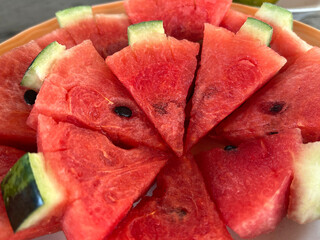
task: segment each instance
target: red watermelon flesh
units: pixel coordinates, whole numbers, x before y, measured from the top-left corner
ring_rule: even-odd
[[[259,19],[266,22],[273,27],[273,35],[272,40],[270,44],[270,47],[279,54],[287,59],[287,64],[280,70],[283,71],[289,66],[302,54],[313,48],[300,38],[292,31],[287,30],[280,27],[264,19]],[[221,26],[227,29],[236,33],[241,27],[244,23],[248,17],[252,17],[252,16],[230,9],[227,13],[221,24]]]
[[[114,146],[105,136],[98,132],[86,129],[80,128],[68,123],[57,123],[53,119],[39,115],[38,134],[38,150],[43,152],[47,165],[60,182],[66,189],[68,196],[68,202],[66,207],[66,211],[62,220],[62,228],[68,239],[72,240],[75,239],[102,239],[109,234],[122,218],[126,215],[133,203],[141,194],[145,192],[167,160],[169,155],[165,153],[143,147],[127,150]]]
[[[222,20],[220,24],[220,26],[227,29],[232,32],[237,33],[242,26],[246,21],[249,16],[251,17],[253,16],[248,15],[238,11],[231,9],[229,9],[226,14]]]
[[[183,152],[183,142],[186,100],[189,88],[193,80],[197,64],[197,56],[199,49],[199,44],[190,42],[186,40],[177,40],[171,37],[160,40],[146,41],[137,42],[133,46],[129,46],[107,58],[106,62],[121,82],[130,92],[139,105],[153,123],[159,132],[168,144],[179,157]]]
[[[181,39],[187,39],[191,41],[200,41],[203,37],[204,23],[210,23],[214,25],[219,25],[221,21],[231,4],[232,0],[182,0],[174,0],[170,1],[162,0],[127,0],[125,3],[125,8],[133,24],[145,21],[158,20],[163,20],[165,31],[168,35]]]
[[[76,44],[80,44],[84,41],[87,40],[91,40],[94,46],[99,45],[100,43],[100,36],[99,31],[94,18],[92,17],[93,18],[89,18],[83,19],[75,23],[64,28],[72,37],[76,43]],[[103,55],[103,51],[98,53],[102,56]],[[96,50],[101,50],[98,46]]]
[[[24,152],[22,151],[11,147],[3,146],[0,145],[0,183],[4,177],[12,166],[15,164],[18,159],[24,155]]]
[[[128,18],[124,17],[116,17],[111,14],[100,14],[96,16],[97,22],[96,22],[95,18],[87,18],[75,23],[75,24],[65,27],[77,44],[79,44],[86,40],[91,40],[96,49],[100,55],[104,58],[128,45],[127,40],[127,28],[130,24]]]
[[[282,29],[279,27],[273,25],[274,32],[274,36],[270,44],[271,48],[287,59],[287,63],[286,66],[280,71],[283,72],[289,66],[300,56],[305,53],[313,47],[311,46],[297,36],[293,31],[289,31]]]
[[[202,172],[210,194],[215,201],[223,219],[229,227],[243,238],[252,238],[261,234],[274,230],[277,225],[285,215],[288,203],[288,194],[290,184],[292,180],[293,160],[293,156],[299,150],[302,143],[300,131],[296,129],[285,133],[268,136],[267,137],[250,140],[239,145],[238,148],[229,150],[215,149],[197,156],[200,169]]]
[[[163,240],[170,239],[184,240],[195,239],[208,239],[223,240],[232,239],[227,231],[218,214],[215,207],[208,194],[202,177],[195,162],[191,156],[186,156],[179,159],[175,159],[168,164],[160,173],[157,178],[157,187],[151,198],[147,196],[143,198],[136,208],[133,209],[124,220],[116,229],[108,239],[134,239],[138,240],[143,239],[159,239]]]
[[[274,78],[262,89],[254,95],[242,106],[216,128],[213,134],[217,135],[221,135],[233,141],[241,141],[245,139],[264,135],[271,132],[277,132],[293,128],[300,128],[305,142],[320,140],[320,110],[318,106],[320,99],[318,91],[320,85],[318,77],[320,73],[320,49],[315,47],[299,57],[286,71],[278,75]]]
[[[27,89],[21,86],[20,83],[25,72],[33,60],[42,49],[33,41],[29,43],[14,49],[0,56],[0,66],[1,64],[0,74],[0,144],[10,145],[28,150],[32,150],[36,149],[36,136],[35,131],[28,127],[26,123],[27,118],[31,110],[32,106],[25,104],[24,95]]]
[[[197,75],[194,93],[192,100],[192,107],[186,141],[186,150],[188,150],[215,126],[226,117],[278,72],[285,63],[285,59],[280,56],[265,45],[261,45],[258,41],[242,35],[236,35],[225,29],[206,24],[203,43],[200,68]]]
[[[130,24],[128,17],[124,14],[95,14],[95,19],[100,36],[100,43],[95,45],[96,48],[102,48],[97,50],[101,55],[101,56],[105,58],[110,55],[120,50],[128,45],[127,29]]]
[[[51,233],[58,231],[59,227],[59,223],[53,220],[49,222],[42,222],[38,225],[29,229],[21,231],[15,234],[12,229],[8,218],[6,212],[4,202],[0,196],[0,240],[18,240],[31,239]],[[13,148],[4,146],[0,146],[0,182],[2,180],[9,170],[15,163],[18,159],[24,155],[24,152]]]
[[[41,88],[31,114],[28,120],[29,125],[36,129],[37,125],[37,115],[41,114],[52,117],[59,121],[71,122],[78,125],[105,132],[113,141],[126,144],[130,146],[135,146],[142,144],[156,148],[165,149],[166,147],[160,136],[144,114],[139,108],[127,91],[110,71],[103,59],[97,52],[90,41],[86,41],[81,44],[68,50],[65,55],[56,62],[51,69]],[[132,116],[128,118],[119,116],[115,112],[115,108],[120,106],[127,106],[132,112]]]
[[[75,41],[74,40],[68,32],[64,29],[57,29],[37,39],[36,40],[36,41],[42,50],[43,49],[48,45],[53,42],[56,41],[60,44],[64,45],[68,48],[70,48],[76,45]]]

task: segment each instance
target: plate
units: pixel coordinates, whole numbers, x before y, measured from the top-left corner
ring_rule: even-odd
[[[283,240],[287,239],[294,240],[315,240],[320,239],[320,220],[306,225],[299,225],[287,219],[284,219],[274,232],[257,237],[253,240]],[[0,55],[16,47],[24,44],[56,29],[59,28],[57,20],[53,18],[28,29],[0,44]],[[320,46],[320,31],[312,27],[297,21],[294,21],[293,29],[299,36],[313,46]],[[93,6],[93,13],[124,13],[123,2],[115,2],[113,3],[105,4]],[[253,14],[258,10],[255,8],[239,4],[232,4],[232,9],[248,14]],[[35,240],[64,240],[66,239],[62,231],[54,234],[49,235],[38,238]],[[286,2],[292,1],[298,3],[304,2],[315,3],[315,1],[309,0],[304,1],[300,0],[287,0]],[[230,231],[235,240],[242,240],[240,238]],[[280,4],[284,4],[285,0],[280,0]]]
[[[316,11],[320,11],[320,1],[318,0],[281,0],[276,4],[278,5],[288,9],[292,12],[307,12]]]

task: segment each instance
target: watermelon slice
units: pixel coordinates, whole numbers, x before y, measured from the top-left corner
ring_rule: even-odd
[[[138,27],[131,26],[135,33],[142,38],[131,46],[127,47],[111,56],[106,59],[108,65],[122,83],[130,92],[136,101],[156,127],[159,132],[168,144],[179,157],[183,154],[183,141],[186,100],[189,88],[192,82],[197,65],[197,61],[196,57],[199,50],[199,44],[190,42],[186,40],[177,40],[171,37],[166,38],[164,34],[154,34],[152,30],[145,25],[158,26],[153,24],[155,22],[147,22],[145,23],[140,23]],[[138,32],[148,30],[151,33],[144,36]]]
[[[29,65],[41,50],[41,49],[36,42],[32,41],[32,42],[17,48],[1,56],[0,59],[1,68],[0,73],[0,130],[0,144],[8,145],[30,150],[36,149],[36,136],[35,131],[27,126],[26,123],[27,118],[31,110],[32,106],[27,104],[25,100],[28,96],[27,89],[19,85],[21,80]]]
[[[0,197],[0,240],[18,240],[31,239],[51,233],[55,232],[59,230],[59,223],[53,220],[49,222],[43,222],[32,228],[15,233],[13,231],[8,218],[3,200]],[[16,149],[4,146],[0,146],[0,182],[2,180],[9,170],[22,155],[24,155],[24,152]]]
[[[243,238],[252,238],[261,234],[274,230],[276,226],[285,215],[287,210],[289,187],[292,179],[293,161],[294,155],[298,153],[302,144],[301,136],[299,130],[295,129],[286,133],[273,135],[263,138],[250,140],[241,144],[237,147],[232,146],[228,146],[224,149],[214,149],[208,152],[200,154],[197,159],[207,185],[211,197],[215,200],[217,207],[220,211],[223,219],[229,227]]]
[[[201,175],[192,157],[186,156],[170,162],[160,173],[157,178],[157,187],[151,198],[147,196],[143,198],[136,208],[133,209],[124,220],[116,229],[108,239],[146,239],[175,239],[179,240],[184,239],[210,239],[223,240],[232,239],[227,231],[218,214],[207,192]]]
[[[122,49],[128,45],[127,34],[127,28],[129,27],[130,23],[128,16],[124,14],[96,14],[95,19],[100,36],[99,41],[100,39],[101,43],[95,45],[96,48],[99,48],[98,51],[104,59],[105,58]]]
[[[192,146],[222,120],[238,107],[273,76],[277,73],[285,63],[285,59],[280,56],[265,45],[255,39],[252,32],[257,33],[262,28],[262,33],[259,37],[266,35],[266,39],[270,39],[268,26],[264,26],[262,22],[252,19],[246,23],[254,22],[252,24],[244,26],[236,35],[225,29],[206,24],[202,51],[201,66],[198,72],[192,102],[192,107],[186,141],[186,151],[190,150]]]
[[[68,50],[60,57],[50,69],[37,97],[36,102],[27,123],[35,129],[37,128],[37,120],[38,114],[49,116],[59,121],[71,122],[71,123],[105,132],[116,144],[123,144],[131,146],[136,146],[142,144],[161,149],[167,149],[161,138],[145,115],[136,104],[126,90],[114,76],[108,68],[103,59],[97,52],[90,41],[86,41],[81,44],[74,47]]]
[[[61,28],[64,28],[72,37],[77,44],[79,44],[86,40],[91,40],[95,46],[97,42],[97,44],[101,41],[99,40],[100,36],[93,14],[91,6],[78,6],[58,11],[56,14],[57,19]],[[99,54],[103,55],[103,52],[99,52]]]
[[[255,94],[242,106],[216,128],[212,134],[223,136],[229,140],[238,142],[242,140],[275,132],[280,132],[286,129],[299,128],[301,129],[304,142],[317,141],[320,137],[320,126],[319,122],[320,114],[318,107],[319,97],[318,90],[320,86],[318,79],[320,72],[320,49],[315,47],[299,57],[286,71],[278,75],[273,79],[260,91]]]
[[[35,40],[37,42],[41,49],[43,49],[51,43],[55,41],[62,45],[64,45],[68,48],[70,48],[76,45],[76,43],[69,33],[64,29],[57,29]]]
[[[57,41],[51,43],[43,49],[33,61],[31,65],[30,65],[23,78],[22,77],[21,85],[34,90],[38,92],[41,87],[46,76],[47,76],[50,69],[52,65],[55,61],[61,57],[66,49],[66,46],[62,45],[61,46]]]
[[[126,30],[130,23],[128,17],[124,15],[120,14],[99,14],[94,17],[91,6],[79,6],[70,8],[57,12],[56,14],[60,27],[64,28],[70,34],[77,44],[81,43],[85,40],[91,40],[96,49],[103,58],[107,57],[115,52],[120,50],[127,45],[127,37]]]
[[[125,3],[125,7],[132,23],[136,23],[154,20],[164,20],[164,27],[168,35],[181,39],[187,39],[191,41],[200,41],[203,37],[204,23],[209,23],[218,26],[229,8],[231,4],[232,0],[196,0],[198,1],[190,0],[173,0],[169,1],[163,0],[127,0]]]
[[[145,147],[141,147],[128,150],[117,147],[110,142],[105,136],[98,132],[80,128],[68,123],[57,123],[53,119],[39,115],[38,134],[38,145],[39,151],[43,152],[46,163],[48,167],[56,177],[57,180],[65,187],[68,194],[68,203],[66,207],[66,211],[62,220],[62,228],[68,239],[102,239],[111,232],[120,220],[124,217],[131,207],[133,203],[141,194],[145,192],[154,179],[157,174],[164,165],[168,159],[168,154],[149,149]]]
[[[262,7],[258,11],[255,15],[256,18],[261,20],[269,24],[273,27],[274,31],[273,37],[270,46],[272,49],[287,59],[287,64],[280,70],[283,71],[295,61],[297,57],[311,49],[312,47],[296,35],[292,30],[293,19],[292,18],[292,13],[287,10],[269,3],[264,3]],[[249,15],[244,14],[231,9],[227,13],[221,24],[221,26],[226,28],[231,31],[236,32],[238,31]]]

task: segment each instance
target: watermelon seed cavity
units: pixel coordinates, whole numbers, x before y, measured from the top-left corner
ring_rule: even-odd
[[[176,212],[179,216],[180,217],[182,218],[186,216],[188,213],[187,209],[183,208],[178,208],[177,207]]]
[[[224,148],[225,151],[229,151],[237,148],[237,147],[233,145],[229,145]]]
[[[130,118],[132,116],[132,112],[131,109],[127,108],[129,107],[122,106],[118,106],[120,107],[116,107],[114,110],[114,112],[118,115],[122,117]]]
[[[33,90],[27,90],[24,95],[24,99],[27,104],[29,105],[33,105],[35,102],[37,96],[37,92],[36,92]]]
[[[261,108],[263,113],[273,115],[279,114],[282,110],[283,111],[285,104],[285,102],[281,101],[277,101],[273,102],[268,102],[262,103]]]
[[[270,132],[266,135],[275,135],[279,133],[280,132],[275,131],[274,132]]]
[[[274,114],[278,113],[283,109],[284,103],[280,102],[275,102],[277,103],[274,103],[272,107],[271,107],[269,111],[272,113],[276,113]]]
[[[168,112],[167,113],[167,108],[168,104],[166,103],[157,103],[152,105],[154,109],[158,114],[163,115],[167,114]]]

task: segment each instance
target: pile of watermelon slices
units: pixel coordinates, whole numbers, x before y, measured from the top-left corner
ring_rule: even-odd
[[[60,28],[0,56],[2,67],[0,71],[0,176],[1,184],[0,215],[0,240],[18,240],[31,239],[62,230],[68,240],[136,239],[204,239],[227,240],[232,239],[227,226],[243,239],[250,239],[274,230],[285,216],[301,224],[320,219],[320,113],[319,102],[320,50],[307,44],[292,31],[292,14],[285,9],[266,3],[252,17],[230,9],[231,0],[182,1],[174,0],[128,0],[123,3],[127,14],[93,14],[91,6],[81,6],[63,10],[56,13]]]

